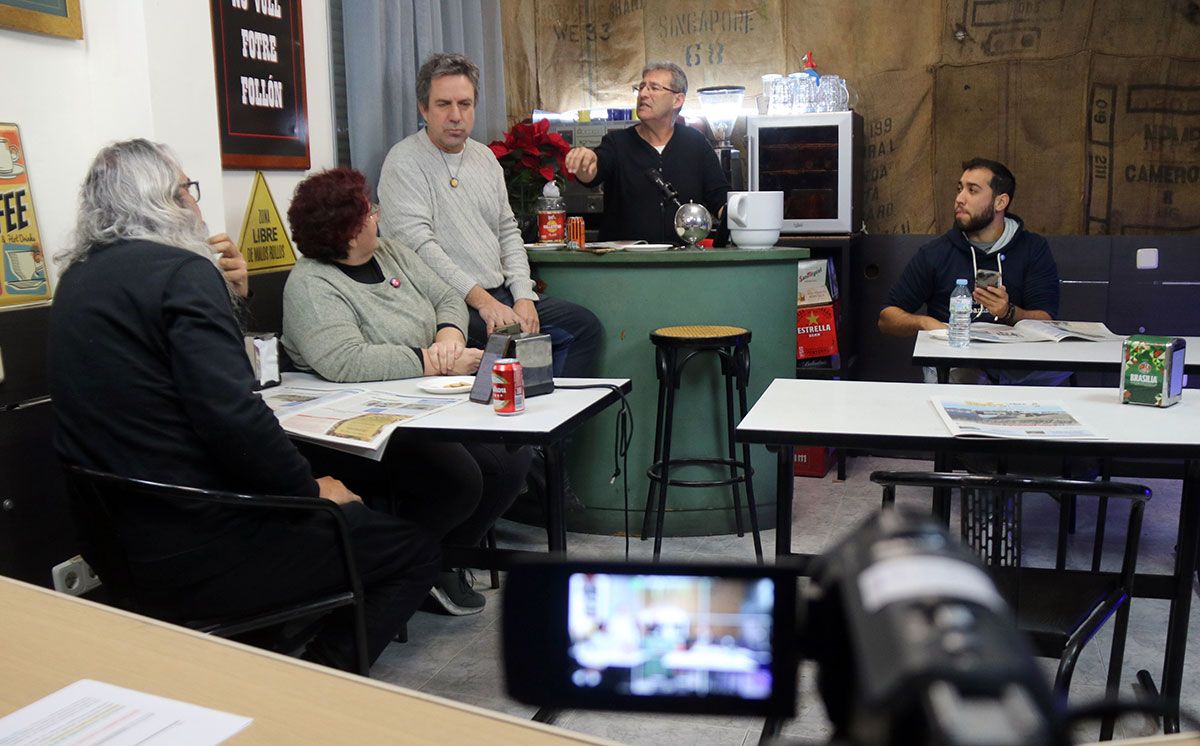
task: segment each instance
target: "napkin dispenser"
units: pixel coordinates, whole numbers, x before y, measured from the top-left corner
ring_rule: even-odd
[[[522,333],[512,337],[509,346],[508,356],[517,358],[523,369],[525,397],[551,393],[554,389],[552,344],[550,336],[545,333]]]
[[[502,328],[489,336],[470,396],[471,401],[479,403],[491,402],[491,368],[497,360],[503,358],[516,358],[522,365],[525,397],[551,393],[554,389],[552,365],[553,361],[550,335],[543,333],[521,333]]]
[[[280,366],[279,340],[274,333],[245,333],[244,338],[245,350],[249,359],[254,375],[254,391],[279,385],[281,381]]]

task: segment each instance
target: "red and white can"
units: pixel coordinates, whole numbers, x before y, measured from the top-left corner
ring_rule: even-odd
[[[494,411],[501,415],[515,415],[525,412],[525,401],[523,379],[523,370],[519,361],[514,358],[504,358],[495,362],[492,369],[492,399]]]

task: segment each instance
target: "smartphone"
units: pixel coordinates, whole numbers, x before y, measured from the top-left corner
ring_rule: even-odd
[[[699,713],[791,717],[795,710],[796,652],[796,576],[781,568],[756,566],[538,561],[514,566],[507,578],[502,610],[502,630],[506,684],[511,697],[529,704],[556,708]]]
[[[976,288],[987,287],[996,287],[1000,285],[1001,279],[1000,272],[995,270],[979,269],[976,273]]]

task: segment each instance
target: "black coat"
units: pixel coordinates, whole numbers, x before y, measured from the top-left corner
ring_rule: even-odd
[[[264,402],[252,392],[253,376],[225,283],[210,259],[185,250],[143,240],[104,246],[66,272],[58,286],[52,311],[49,344],[49,380],[57,424],[54,445],[63,461],[126,476],[176,484],[251,493],[314,496],[319,492],[307,462],[295,449]],[[120,517],[127,530],[126,545],[135,547],[137,563],[151,576],[182,583],[210,576],[238,564],[238,545],[268,539],[271,534],[256,518],[214,506],[193,506],[186,509],[137,510]]]

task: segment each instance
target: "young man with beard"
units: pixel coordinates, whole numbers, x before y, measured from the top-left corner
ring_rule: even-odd
[[[958,278],[966,278],[973,288],[974,309],[973,320],[1012,325],[1023,319],[1051,320],[1057,315],[1059,303],[1059,279],[1056,265],[1045,238],[1026,230],[1022,220],[1009,212],[1015,191],[1015,178],[1004,164],[978,157],[965,162],[954,202],[955,226],[945,234],[920,248],[889,295],[889,305],[880,312],[878,323],[880,331],[897,336],[913,336],[919,331],[948,327],[949,299]],[[951,382],[1057,384],[1066,374],[1026,371],[952,369]],[[986,288],[975,281],[980,271],[997,274],[998,284]]]

